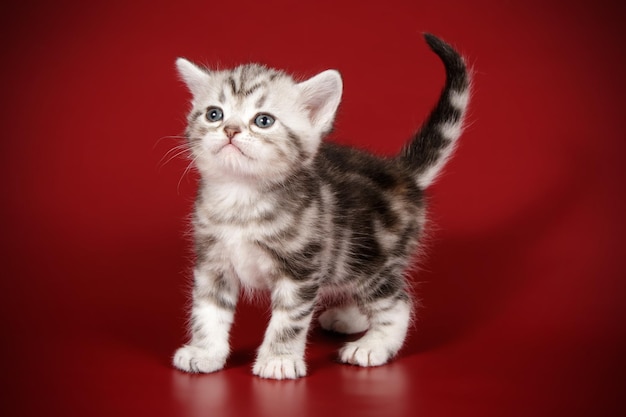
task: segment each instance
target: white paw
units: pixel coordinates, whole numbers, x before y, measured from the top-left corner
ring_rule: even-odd
[[[359,311],[356,306],[349,306],[345,307],[337,307],[328,309],[319,316],[319,322],[323,329],[345,334],[353,334],[363,332],[369,328],[369,323],[367,317]]]
[[[224,367],[226,360],[226,355],[217,355],[208,350],[193,346],[185,345],[177,350],[173,359],[173,365],[180,370],[192,373],[210,373],[220,370]]]
[[[380,343],[357,340],[357,341],[347,343],[339,352],[339,360],[344,363],[366,367],[377,366],[385,364],[393,356],[390,352],[387,347]]]
[[[306,375],[306,366],[304,360],[301,358],[289,356],[275,356],[277,357],[257,358],[253,368],[253,374],[262,378],[275,379],[295,379]]]

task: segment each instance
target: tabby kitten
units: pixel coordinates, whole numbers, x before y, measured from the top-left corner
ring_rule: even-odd
[[[448,79],[439,101],[424,125],[396,158],[383,158],[321,140],[331,129],[342,92],[342,81],[338,71],[328,70],[299,83],[283,72],[252,63],[224,71],[212,71],[181,58],[176,61],[179,73],[193,95],[186,136],[194,163],[201,176],[193,220],[196,255],[189,343],[178,349],[173,358],[174,366],[184,371],[208,373],[223,369],[229,353],[229,334],[241,290],[270,290],[272,315],[252,371],[257,376],[276,379],[297,378],[306,375],[305,353],[306,337],[317,306],[328,307],[318,318],[323,329],[349,334],[367,331],[360,339],[345,344],[338,354],[341,362],[362,366],[377,366],[388,362],[402,347],[411,317],[411,299],[405,274],[416,251],[425,220],[424,189],[431,184],[453,150],[459,136],[469,96],[469,78],[463,59],[453,48],[433,35],[425,34],[426,43],[444,62]]]

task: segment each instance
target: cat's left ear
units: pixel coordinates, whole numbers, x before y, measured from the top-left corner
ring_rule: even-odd
[[[184,58],[178,58],[176,61],[176,65],[181,78],[186,84],[193,96],[197,96],[206,89],[210,77],[209,72]]]
[[[342,80],[338,71],[334,70],[327,70],[297,85],[301,90],[304,106],[308,109],[311,122],[320,132],[325,133],[331,130],[337,108],[341,100],[342,90]]]

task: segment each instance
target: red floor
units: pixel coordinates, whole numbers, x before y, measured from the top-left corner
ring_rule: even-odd
[[[539,416],[624,416],[626,332],[626,266],[623,260],[625,154],[623,100],[626,96],[623,9],[619,2],[495,1],[288,2],[278,1],[230,3],[183,0],[174,2],[66,1],[3,5],[0,15],[2,35],[0,173],[3,179],[1,311],[2,416]],[[184,234],[196,180],[180,157],[168,162],[166,154],[177,142],[166,137],[182,132],[188,97],[173,68],[177,55],[223,67],[253,59],[306,76],[333,66],[344,74],[345,92],[333,140],[362,146],[381,154],[394,154],[427,113],[443,84],[443,68],[419,37],[422,30],[436,33],[466,53],[475,70],[475,92],[469,129],[441,181],[431,189],[432,226],[428,253],[414,279],[424,306],[407,345],[395,363],[371,370],[335,363],[334,353],[345,339],[314,330],[308,352],[310,376],[297,381],[265,381],[251,376],[250,367],[267,319],[267,305],[241,305],[233,333],[233,355],[224,372],[193,377],[171,369],[169,356],[184,341],[190,244]],[[384,112],[385,120],[372,121],[371,114]]]

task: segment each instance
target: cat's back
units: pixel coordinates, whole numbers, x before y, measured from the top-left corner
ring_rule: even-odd
[[[325,141],[320,148],[316,163],[321,180],[331,186],[338,198],[338,203],[354,206],[350,208],[382,207],[381,199],[396,206],[422,207],[423,203],[423,193],[413,179],[410,173],[402,163],[394,158],[379,157],[362,150]]]

